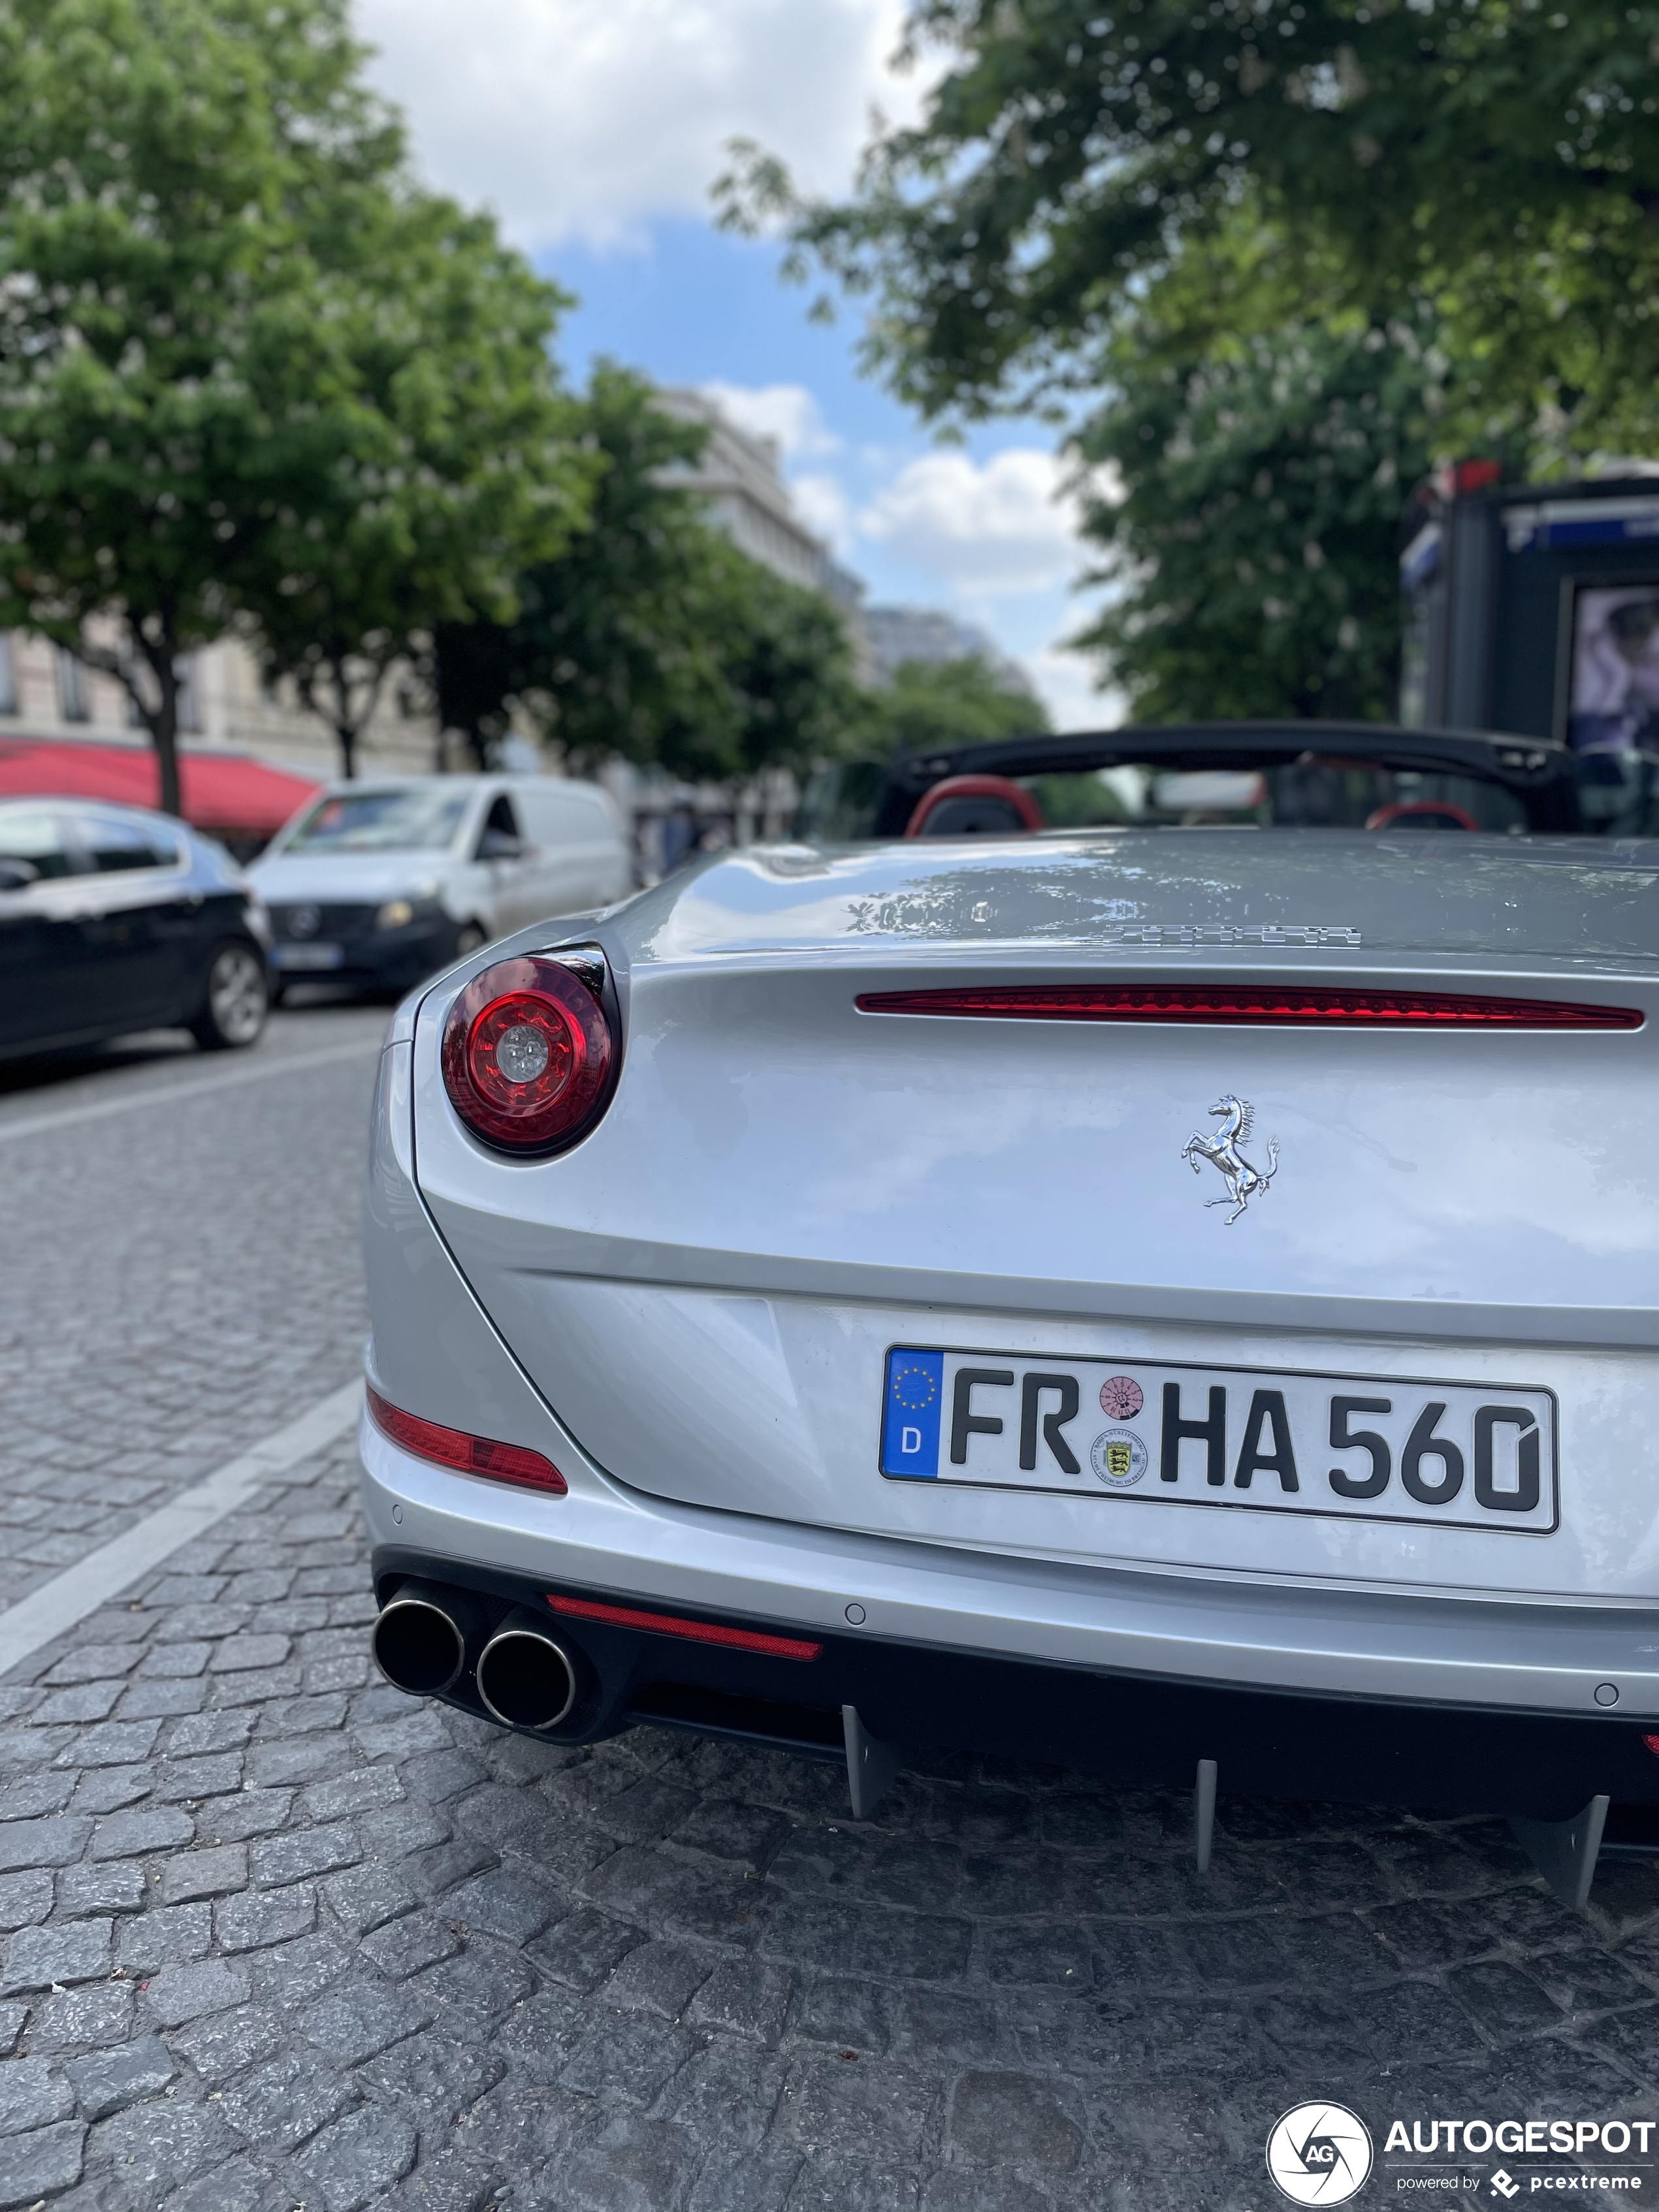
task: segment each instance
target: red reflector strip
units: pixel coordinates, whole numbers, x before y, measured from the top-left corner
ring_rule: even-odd
[[[823,1648],[819,1643],[729,1627],[600,1602],[549,1595],[546,1601],[555,1611],[568,1616],[655,1633],[671,1635],[696,1642],[796,1661],[814,1661]]]
[[[1365,990],[1274,986],[1042,986],[860,994],[855,1004],[864,1012],[1081,1021],[1121,1021],[1259,1025],[1628,1030],[1642,1027],[1644,1015],[1638,1009],[1600,1005],[1397,990]]]
[[[1645,1748],[1656,1757],[1659,1757],[1659,1733],[1649,1732],[1643,1734],[1642,1740]]]
[[[531,1449],[458,1431],[398,1409],[370,1387],[366,1395],[374,1422],[395,1443],[423,1458],[470,1474],[561,1496],[567,1493],[568,1483],[555,1465],[544,1455]]]

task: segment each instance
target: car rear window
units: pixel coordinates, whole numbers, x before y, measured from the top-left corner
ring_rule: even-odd
[[[356,852],[446,849],[453,844],[470,802],[471,793],[425,787],[325,794],[283,842],[283,852]]]
[[[70,862],[61,823],[54,814],[43,810],[0,811],[0,859],[20,861],[33,868],[37,878],[59,878],[70,873]]]
[[[154,824],[125,817],[86,814],[74,817],[76,837],[91,867],[99,873],[177,866],[182,856],[179,839],[159,823]]]

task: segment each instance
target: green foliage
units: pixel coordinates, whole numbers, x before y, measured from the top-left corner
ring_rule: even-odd
[[[1289,714],[1388,720],[1395,713],[1399,658],[1398,531],[1404,494],[1431,465],[1433,427],[1447,369],[1420,320],[1289,322],[1267,333],[1229,337],[1183,309],[1215,295],[1192,269],[1124,330],[1108,357],[1112,395],[1077,441],[1097,489],[1085,507],[1085,533],[1106,556],[1097,579],[1115,586],[1103,612],[1077,642],[1099,648],[1139,718],[1154,720]]]
[[[896,670],[890,684],[864,697],[854,741],[882,755],[965,744],[1048,730],[1051,724],[1041,702],[976,653],[945,662],[905,662]]]
[[[1659,360],[1659,1],[1583,0],[1560,9],[1520,0],[915,0],[909,26],[915,46],[942,47],[946,64],[918,125],[879,135],[849,204],[802,204],[776,164],[747,149],[726,191],[738,221],[784,215],[797,252],[878,295],[871,348],[900,390],[930,413],[1001,404],[1058,379],[1090,378],[1123,312],[1194,242],[1217,238],[1252,198],[1300,289],[1302,318],[1427,301],[1470,373],[1462,394],[1472,427],[1564,424],[1582,452],[1596,441],[1638,450],[1652,438]]]
[[[319,510],[356,407],[342,333],[348,290],[329,278],[347,264],[363,220],[402,158],[397,125],[362,88],[341,0],[3,0],[0,13],[0,620],[33,626],[125,681],[157,744],[165,805],[177,809],[177,657],[231,622],[237,581],[290,518]]]
[[[366,91],[340,0],[0,0],[0,83],[9,124],[0,151],[0,569],[7,618],[35,627],[126,682],[158,744],[165,805],[176,806],[176,660],[234,623],[255,629],[262,654],[337,732],[346,774],[387,666],[441,616],[478,607],[509,613],[516,569],[556,548],[583,512],[592,464],[575,450],[547,349],[561,297],[500,245],[492,226],[409,184],[398,124]]]
[[[728,702],[724,728],[670,726],[660,757],[670,769],[688,776],[752,773],[769,765],[801,769],[842,746],[856,705],[851,651],[842,617],[827,597],[780,578],[712,532],[699,617],[703,635],[713,641]]]
[[[646,380],[610,363],[599,363],[575,413],[574,432],[595,465],[588,516],[559,557],[528,565],[516,580],[517,613],[510,621],[446,621],[435,630],[434,686],[444,724],[464,731],[482,762],[509,726],[513,702],[520,702],[574,760],[592,763],[615,751],[639,762],[659,759],[667,726],[720,717],[726,703],[714,654],[694,602],[708,558],[708,535],[694,498],[672,478],[674,468],[696,461],[708,433],[661,410]]]
[[[422,653],[436,625],[483,612],[510,618],[524,565],[556,555],[588,519],[588,504],[602,465],[577,407],[558,390],[549,346],[562,296],[498,240],[492,222],[428,194],[389,192],[360,234],[340,319],[342,382],[350,404],[323,499],[288,515],[238,577],[240,603],[258,625],[260,648],[270,673],[293,677],[303,702],[336,729],[345,775],[354,774],[357,743],[392,662]]]
[[[782,581],[737,551],[704,520],[698,499],[673,476],[701,454],[708,433],[663,411],[647,381],[611,364],[599,364],[580,409],[580,430],[598,465],[589,516],[559,557],[534,563],[517,580],[518,614],[510,623],[445,623],[436,632],[435,690],[445,723],[465,730],[481,760],[506,730],[514,702],[533,716],[574,765],[591,767],[614,752],[691,778],[723,777],[778,763],[802,763],[831,746],[851,708],[849,659],[843,626],[828,600]]]

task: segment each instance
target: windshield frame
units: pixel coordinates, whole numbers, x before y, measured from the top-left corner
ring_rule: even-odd
[[[947,777],[982,775],[1017,779],[1144,763],[1180,770],[1291,766],[1308,758],[1491,782],[1508,791],[1522,805],[1529,834],[1589,835],[1580,816],[1575,780],[1577,755],[1554,738],[1480,730],[1408,729],[1389,724],[1286,718],[1121,726],[1111,729],[1031,735],[897,754],[884,765],[884,782],[860,842],[902,837],[920,800]],[[811,826],[802,823],[797,832],[811,839]]]

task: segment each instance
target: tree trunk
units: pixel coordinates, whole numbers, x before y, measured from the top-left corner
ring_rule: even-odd
[[[179,692],[175,647],[170,624],[166,625],[160,643],[149,637],[135,621],[128,623],[128,633],[133,650],[147,666],[155,686],[155,700],[145,696],[131,665],[118,671],[149,735],[158,763],[159,806],[161,811],[182,819],[181,782],[177,744]]]
[[[164,708],[151,725],[150,734],[158,761],[160,792],[159,803],[161,811],[177,817],[182,817],[181,781],[178,757],[175,698]]]
[[[354,692],[348,655],[342,648],[320,663],[301,694],[311,711],[322,713],[332,727],[338,744],[343,780],[354,781],[357,777],[359,748],[363,733],[373,717],[386,671],[380,667]],[[328,704],[325,710],[316,704],[319,694],[319,677],[326,684]]]

